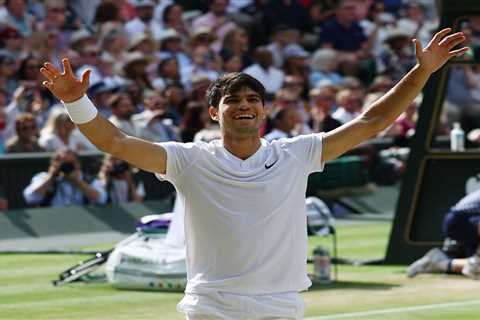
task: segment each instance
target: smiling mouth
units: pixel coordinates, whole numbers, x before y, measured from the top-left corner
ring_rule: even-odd
[[[251,120],[255,119],[255,116],[253,115],[242,115],[234,117],[235,120]]]

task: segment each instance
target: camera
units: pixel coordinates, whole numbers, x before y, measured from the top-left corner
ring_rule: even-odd
[[[71,162],[65,162],[61,164],[59,169],[60,171],[61,172],[66,175],[70,173],[74,170],[74,164]]]

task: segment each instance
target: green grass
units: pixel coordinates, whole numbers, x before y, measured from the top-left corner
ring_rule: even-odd
[[[87,319],[91,320],[102,319],[185,319],[182,315],[176,312],[176,304],[181,298],[183,294],[175,293],[125,291],[115,290],[107,284],[88,284],[76,283],[58,287],[52,286],[50,282],[62,271],[87,256],[59,255],[0,255],[0,320],[21,319]],[[441,304],[457,301],[479,300],[479,283],[459,276],[435,275],[425,275],[410,280],[405,277],[404,266],[343,266],[339,267],[339,281],[326,285],[316,285],[303,295],[307,305],[305,317],[315,317],[367,311]],[[390,223],[371,223],[338,227],[338,248],[340,257],[355,259],[375,259],[384,257],[390,227]],[[361,316],[346,317],[341,319],[477,319],[480,312],[480,303],[447,307],[441,306],[426,310],[416,310]],[[309,243],[310,251],[319,244],[330,247],[331,239],[311,237]]]

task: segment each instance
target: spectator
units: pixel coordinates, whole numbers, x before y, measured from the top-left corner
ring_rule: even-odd
[[[67,18],[68,10],[65,4],[65,0],[46,0],[44,4],[45,8],[45,17],[43,20],[36,23],[35,28],[36,31],[50,32],[54,32],[57,34],[58,48],[62,50],[68,48],[69,43],[72,32],[68,27],[67,22]]]
[[[68,148],[74,151],[79,151],[93,148],[85,137],[78,131],[66,112],[62,109],[57,108],[51,111],[45,126],[41,129],[38,144],[47,151],[56,151],[56,150]]]
[[[0,20],[0,25],[11,25],[21,33],[23,37],[27,37],[31,35],[33,30],[34,24],[34,17],[27,12],[27,0],[7,0],[5,4],[8,14]]]
[[[222,74],[226,73],[239,72],[242,70],[242,60],[241,56],[230,53],[224,53],[226,54],[222,54]]]
[[[187,25],[183,19],[183,9],[180,5],[173,3],[166,6],[163,12],[163,18],[162,20],[164,29],[173,29],[181,36],[183,40],[187,39],[190,33],[189,29],[188,29]]]
[[[411,36],[401,29],[392,29],[385,39],[386,47],[380,51],[379,55],[376,59],[377,72],[380,74],[386,74],[392,77],[394,82],[398,81],[408,70],[415,65],[416,61],[415,55],[411,45]]]
[[[412,0],[405,3],[405,9],[406,13],[404,18],[398,20],[397,24],[397,28],[411,35],[411,36],[420,40],[424,47],[429,41],[432,35],[438,27],[438,21],[429,19],[428,20],[425,16],[424,8],[418,1]]]
[[[8,104],[12,99],[12,97],[19,84],[17,80],[15,79],[15,75],[18,69],[14,57],[10,54],[0,54],[0,86],[6,93],[6,99]]]
[[[289,138],[294,136],[293,130],[301,121],[300,115],[296,109],[292,108],[284,108],[274,111],[270,118],[273,123],[273,129],[267,134],[263,137],[269,142],[283,138]]]
[[[445,239],[443,248],[434,248],[429,251],[420,259],[411,264],[407,270],[407,276],[413,277],[421,273],[460,273],[472,279],[480,279],[480,191],[478,189],[469,193],[457,202],[444,217],[443,222],[443,232]]]
[[[126,36],[122,31],[118,30],[112,30],[105,35],[102,39],[102,50],[101,57],[102,61],[109,60],[113,63],[112,67],[112,71],[116,74],[121,74],[123,66],[127,61],[130,54],[127,50],[128,40]],[[131,41],[138,41],[137,37],[133,37]]]
[[[158,63],[157,68],[157,76],[152,82],[153,87],[157,90],[162,90],[169,85],[178,84],[182,85],[186,81],[182,78],[177,61],[178,60],[173,57],[163,59]]]
[[[284,63],[283,70],[286,75],[298,76],[302,78],[304,82],[308,84],[310,71],[309,69],[308,60],[310,57],[310,53],[305,50],[304,48],[297,44],[291,44],[286,46],[284,52]]]
[[[28,205],[33,206],[43,206],[60,207],[72,205],[95,204],[104,204],[107,199],[106,193],[100,181],[96,179],[89,181],[82,171],[80,161],[77,154],[73,151],[68,149],[61,149],[52,156],[49,167],[47,172],[40,172],[34,175],[29,185],[24,189],[23,194],[24,198]]]
[[[121,92],[116,94],[112,95],[108,103],[110,108],[112,112],[112,115],[109,119],[114,125],[120,129],[125,133],[129,135],[139,137],[139,130],[137,126],[132,117],[135,112],[135,107],[133,103],[132,99],[128,93],[124,92]]]
[[[166,101],[168,111],[175,125],[179,126],[185,113],[186,107],[188,101],[184,87],[178,84],[173,84],[166,87],[163,91]]]
[[[38,133],[34,115],[27,113],[18,116],[15,121],[15,125],[16,135],[9,140],[6,145],[6,152],[9,153],[40,152],[45,151],[38,143]]]
[[[161,33],[160,38],[160,52],[157,53],[157,57],[161,60],[168,58],[175,58],[177,61],[180,73],[184,74],[188,71],[192,64],[192,60],[184,51],[182,41],[180,35],[176,30],[172,29],[167,29]]]
[[[324,24],[320,37],[320,43],[323,48],[332,48],[338,51],[338,59],[341,61],[348,61],[352,62],[359,59],[363,59],[369,56],[369,48],[370,44],[355,14],[356,4],[354,0],[340,0],[335,10],[335,16]]]
[[[0,30],[0,39],[3,45],[0,51],[1,54],[13,57],[22,58],[25,54],[24,49],[25,41],[21,33],[16,29],[10,26],[7,26]]]
[[[192,102],[187,105],[185,114],[180,128],[181,130],[181,137],[183,142],[192,142],[196,134],[203,129],[207,127],[210,123],[210,117],[207,108],[204,104],[197,102]]]
[[[132,119],[138,130],[138,136],[146,140],[159,142],[172,141],[180,141],[179,129],[173,124],[173,120],[170,117],[167,107],[166,100],[162,92],[156,91],[152,92],[144,93],[144,103],[143,103],[145,110],[141,113],[133,115]]]
[[[115,158],[110,155],[105,155],[103,163],[98,175],[98,178],[101,182],[106,193],[107,197],[106,203],[111,203],[118,204],[130,202],[142,202],[145,196],[145,192],[143,184],[141,181],[136,181],[134,171],[128,163],[122,160]]]
[[[320,81],[328,80],[330,82],[335,85],[339,85],[343,84],[343,78],[337,71],[338,63],[336,50],[328,48],[319,49],[314,53],[310,63],[310,69],[309,82],[312,87],[316,87]]]
[[[271,97],[281,88],[284,80],[284,72],[278,69],[273,66],[273,57],[270,51],[265,47],[257,47],[255,51],[255,59],[256,63],[247,68],[243,71],[259,80],[265,87],[267,94]]]
[[[277,25],[273,31],[272,42],[267,45],[267,49],[271,51],[273,56],[274,64],[275,68],[282,68],[284,64],[285,59],[284,54],[285,47],[291,44],[298,43],[300,36],[299,30],[291,29],[284,25]]]
[[[336,101],[338,108],[332,115],[333,118],[337,120],[342,124],[344,124],[350,121],[357,116],[360,112],[362,108],[362,100],[361,96],[359,96],[358,92],[349,89],[345,89],[338,92],[336,97]]]
[[[228,32],[236,28],[235,23],[231,21],[227,14],[226,8],[229,2],[228,0],[209,0],[209,11],[194,20],[192,26],[193,30],[197,29],[201,27],[206,27],[215,32],[217,40],[212,43],[211,47],[214,51],[219,52],[221,48],[222,43],[225,36]]]
[[[133,0],[132,2],[135,8],[136,14],[137,12],[137,17],[129,21],[125,24],[124,29],[127,34],[130,38],[137,34],[141,33],[145,33],[151,35],[154,39],[158,40],[160,39],[160,35],[164,28],[163,27],[160,22],[154,19],[154,11],[155,3],[150,0]]]
[[[313,132],[327,132],[332,130],[342,125],[340,121],[332,117],[331,112],[335,104],[336,89],[331,85],[325,85],[318,88],[311,89],[309,94],[311,101],[311,111],[310,109],[311,118],[309,124]]]
[[[148,75],[147,68],[151,61],[140,52],[135,52],[129,55],[123,67],[123,70],[125,78],[133,83],[138,86],[140,90],[153,90],[153,86]]]
[[[251,65],[253,62],[252,58],[250,54],[249,41],[249,36],[246,29],[239,27],[229,31],[226,35],[225,35],[220,52],[221,57],[222,56],[229,53],[237,55],[241,57],[242,63],[242,67],[245,68]]]

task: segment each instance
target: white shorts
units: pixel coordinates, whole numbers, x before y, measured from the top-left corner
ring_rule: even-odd
[[[291,292],[275,294],[261,295],[247,295],[219,292],[212,292],[207,294],[199,294],[187,293],[177,306],[177,310],[186,314],[188,320],[194,320],[242,320],[275,320],[283,319],[298,320],[303,318],[305,308],[303,299],[298,292]]]

